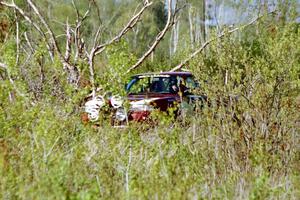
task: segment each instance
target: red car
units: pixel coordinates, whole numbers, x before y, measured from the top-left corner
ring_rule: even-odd
[[[160,73],[149,73],[134,75],[126,86],[127,97],[126,98],[129,102],[129,107],[127,111],[123,105],[124,99],[118,96],[113,96],[109,98],[109,105],[113,112],[111,121],[113,125],[118,124],[123,124],[129,121],[143,121],[149,118],[149,116],[153,110],[159,110],[164,112],[171,108],[177,113],[179,106],[184,102],[191,105],[196,102],[201,102],[206,101],[206,97],[195,95],[191,92],[200,86],[198,83],[190,72],[162,72]],[[89,119],[97,116],[96,106],[90,106],[91,109],[87,109],[92,103],[86,102],[86,112],[89,114]],[[97,104],[101,107],[104,101],[99,99],[94,101],[94,104]]]

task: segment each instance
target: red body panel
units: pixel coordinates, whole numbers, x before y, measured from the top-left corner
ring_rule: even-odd
[[[149,111],[132,111],[131,113],[130,111],[128,118],[129,120],[138,121],[138,122],[146,120],[149,116],[151,112]]]
[[[180,96],[177,94],[162,94],[154,93],[150,94],[149,92],[149,94],[129,95],[128,94],[128,99],[130,102],[135,101],[137,101],[147,99],[153,99],[155,100],[151,101],[151,105],[156,109],[158,109],[161,111],[166,111],[175,104],[180,102]],[[131,111],[129,115],[129,120],[139,121],[143,121],[147,119],[149,116],[151,112],[152,111]]]

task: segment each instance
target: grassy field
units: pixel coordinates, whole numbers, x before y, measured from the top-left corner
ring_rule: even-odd
[[[172,122],[165,117],[157,127],[149,127],[139,124],[135,124],[123,129],[117,129],[106,125],[96,128],[81,123],[78,115],[70,113],[66,105],[38,104],[29,107],[25,104],[20,103],[8,108],[1,109],[0,171],[1,175],[0,193],[2,199],[95,199],[99,198],[108,199],[214,199],[299,199],[300,162],[299,145],[299,112],[293,108],[285,108],[275,117],[273,111],[270,118],[262,120],[264,113],[258,109],[248,110],[252,117],[251,122],[244,121],[241,125],[232,119],[233,109],[223,108],[207,108],[196,116],[189,118],[189,122]]]
[[[26,65],[16,66],[16,47],[13,33],[1,44],[0,58],[8,67],[0,67],[0,199],[169,199],[300,199],[300,35],[299,22],[280,21],[275,17],[263,18],[253,26],[243,29],[241,35],[227,36],[215,40],[199,55],[189,62],[189,69],[201,83],[201,93],[205,93],[211,101],[213,105],[183,119],[174,120],[163,114],[157,116],[157,125],[133,124],[123,129],[113,128],[106,119],[96,128],[91,124],[82,124],[80,117],[83,111],[83,100],[90,92],[88,65],[84,59],[77,62],[81,77],[88,83],[75,87],[67,82],[67,74],[56,57],[50,61],[44,39],[37,39],[36,50]],[[123,80],[127,80],[130,74],[124,75],[136,57],[131,54],[125,39],[108,48],[105,56],[95,60],[95,84],[104,90],[121,91],[124,86]],[[187,49],[179,50],[171,60],[147,62],[134,73],[172,69],[166,63],[174,65],[188,56]],[[222,102],[232,95],[238,96],[239,100],[225,106],[214,102]],[[20,54],[19,63],[25,62],[26,55]],[[9,13],[14,16],[13,10]]]

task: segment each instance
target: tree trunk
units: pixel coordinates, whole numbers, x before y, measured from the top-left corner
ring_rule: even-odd
[[[177,21],[177,22],[174,27],[174,31],[173,46],[174,46],[173,53],[174,54],[176,53],[179,39],[179,35],[180,21]]]
[[[189,19],[189,24],[190,40],[192,48],[194,48],[194,44],[195,40],[194,35],[194,29],[193,22],[194,24],[193,20],[194,22],[193,18],[192,5],[190,4],[188,13]]]
[[[201,32],[201,39],[203,44],[206,40],[206,22],[205,24],[206,20],[206,1],[204,0],[202,0],[200,15]]]

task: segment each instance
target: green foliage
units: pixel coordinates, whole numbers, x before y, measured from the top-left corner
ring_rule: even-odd
[[[186,113],[186,117],[175,117],[174,110],[170,109],[169,114],[153,112],[151,124],[133,123],[123,129],[112,128],[106,120],[101,119],[99,127],[82,123],[80,118],[83,103],[89,88],[75,88],[68,83],[66,74],[56,56],[52,63],[48,57],[48,51],[43,41],[35,41],[37,51],[24,66],[24,55],[20,55],[20,65],[16,66],[16,45],[12,34],[0,48],[0,60],[5,61],[9,68],[10,80],[6,71],[1,68],[0,79],[0,199],[161,199],[299,199],[300,195],[299,153],[300,65],[300,38],[299,25],[295,23],[276,23],[276,19],[265,18],[258,24],[233,37],[227,36],[214,42],[203,53],[189,63],[189,68],[202,85],[198,92],[208,95],[209,101],[200,112]],[[124,85],[130,76],[124,73],[137,60],[138,54],[133,53],[131,41],[129,37],[107,48],[106,55],[96,59],[97,84],[102,90],[124,95]],[[138,72],[168,70],[168,65],[177,63],[187,56],[191,49],[182,47],[175,55],[172,61],[156,59],[145,64]],[[87,63],[82,59],[78,64],[82,77],[88,77]],[[121,23],[123,15],[117,15],[112,21]],[[188,44],[189,37],[183,37],[181,42]],[[167,47],[163,46],[158,52],[168,52]],[[113,5],[105,12],[115,12]],[[17,93],[15,87],[26,95],[22,96]],[[122,3],[129,5],[132,1],[127,0]],[[166,58],[162,54],[154,57]],[[107,5],[117,3],[111,0]],[[164,24],[149,17],[157,23]],[[91,25],[88,29],[96,28]]]
[[[107,58],[108,62],[107,64],[108,66],[102,72],[103,76],[99,77],[100,78],[96,81],[103,87],[104,87],[105,91],[109,91],[118,94],[124,95],[125,90],[124,89],[125,85],[130,77],[126,72],[129,66],[133,65],[136,60],[136,58],[129,50],[128,44],[126,41],[122,40],[117,45],[113,45],[107,48]]]

